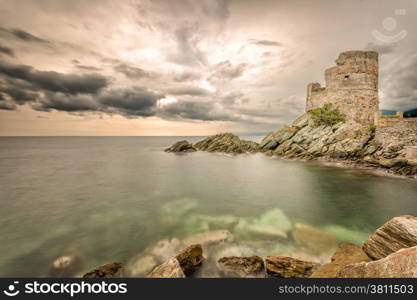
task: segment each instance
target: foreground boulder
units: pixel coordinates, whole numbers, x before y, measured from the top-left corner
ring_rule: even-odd
[[[181,140],[183,141],[176,142],[174,145],[164,150],[167,152],[193,152],[197,151],[193,146],[192,144],[185,140]]]
[[[217,262],[217,266],[223,276],[236,278],[241,277],[259,277],[264,275],[264,263],[262,258],[258,256],[244,257],[237,257],[233,256],[231,257],[226,257],[220,258]]]
[[[230,133],[222,133],[224,134],[219,134],[205,138],[205,139],[194,144],[195,148],[201,151],[216,152],[233,153],[237,154],[244,153],[253,153],[258,151],[258,147],[259,145],[255,142],[250,141],[242,140],[237,136]]]
[[[202,263],[204,259],[201,245],[197,244],[188,247],[183,250],[178,254],[155,268],[147,277],[152,278],[183,278],[195,271]]]
[[[417,247],[402,249],[382,259],[376,261],[360,263],[346,266],[339,272],[339,277],[346,278],[417,278]]]
[[[117,263],[112,263],[103,265],[83,275],[83,278],[122,278],[123,276],[123,265],[120,263],[115,262]]]
[[[177,259],[175,258],[171,258],[171,259],[156,267],[147,277],[150,278],[184,278],[186,277]]]
[[[268,277],[293,278],[304,278],[309,277],[313,272],[319,265],[315,263],[311,262],[304,261],[289,257],[281,256],[267,256],[265,260],[265,266]]]
[[[201,265],[204,259],[203,254],[202,256],[203,251],[201,245],[197,244],[196,245],[192,245],[183,250],[183,251],[176,256],[181,268],[186,275],[191,274],[195,269]]]
[[[374,234],[363,244],[363,249],[368,256],[373,259],[376,260],[380,259],[403,248],[417,246],[417,217],[405,215],[393,218],[376,230]]]
[[[371,260],[364,252],[360,247],[351,243],[344,243],[338,248],[332,257],[330,263],[322,265],[315,270],[310,277],[317,278],[335,278],[339,277],[339,273],[345,266],[356,263],[364,262],[368,262]]]

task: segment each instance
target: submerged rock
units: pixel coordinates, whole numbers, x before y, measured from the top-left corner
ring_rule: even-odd
[[[186,244],[199,244],[204,245],[202,246],[209,245],[218,244],[224,242],[228,242],[233,240],[233,236],[231,232],[227,230],[216,230],[214,231],[204,232],[189,236],[184,239],[183,238],[183,243]]]
[[[296,243],[307,247],[313,251],[320,253],[334,249],[337,247],[338,243],[337,239],[329,233],[320,229],[310,225],[300,223],[296,223],[293,232],[292,230],[292,235]]]
[[[68,277],[72,275],[78,271],[80,271],[81,264],[81,260],[80,257],[73,255],[66,255],[64,256],[59,257],[55,260],[54,260],[49,270],[49,276],[54,277]]]
[[[143,277],[153,270],[158,264],[158,262],[154,256],[152,255],[146,255],[144,256],[140,256],[136,258],[135,258],[126,266],[128,276],[131,277]]]
[[[177,259],[175,258],[171,258],[171,259],[165,262],[154,269],[147,277],[150,278],[184,278],[186,277]]]
[[[195,148],[201,151],[216,152],[233,153],[237,154],[244,153],[253,153],[258,151],[258,147],[259,145],[255,142],[250,141],[242,140],[237,136],[230,133],[223,133],[219,134],[205,138],[205,139],[194,144]]]
[[[263,214],[257,218],[253,218],[243,219],[238,223],[234,229],[240,236],[245,237],[251,237],[253,236],[270,238],[285,239],[287,238],[287,233],[291,230],[292,226],[291,222],[281,209],[276,208],[268,211]]]
[[[318,264],[311,262],[304,261],[296,259],[290,257],[280,256],[267,256],[265,260],[265,266],[268,277],[293,278],[305,278],[310,276],[313,272],[315,268],[319,266]]]
[[[310,277],[317,278],[335,278],[339,277],[339,272],[346,266],[351,264],[363,262],[367,262],[371,260],[364,252],[360,247],[354,244],[350,243],[341,244],[332,257],[331,262],[323,265],[319,267],[314,271]]]
[[[103,265],[83,275],[83,278],[122,278],[124,275],[124,269],[122,264],[115,262],[117,263],[112,263]]]
[[[340,241],[343,242],[351,242],[357,244],[361,244],[368,239],[370,234],[369,233],[355,230],[339,225],[328,225],[324,227],[323,228],[323,229],[331,234]]]
[[[259,277],[264,275],[264,263],[262,258],[258,256],[244,257],[237,257],[233,256],[231,257],[226,257],[220,258],[217,262],[217,267],[219,268],[220,272],[223,276],[236,278],[237,277]]]
[[[189,246],[180,252],[176,257],[185,275],[186,274],[191,274],[195,269],[201,265],[204,259],[203,255],[203,251],[201,245],[197,244]]]
[[[198,214],[194,214],[187,216],[184,222],[186,227],[195,232],[198,231],[206,231],[222,229],[231,229],[239,222],[240,218],[236,216],[232,215],[217,215],[217,216]]]
[[[339,276],[343,278],[417,278],[417,246],[414,247],[402,249],[379,260],[370,262],[365,262],[349,265],[345,267],[340,271]]]
[[[193,152],[197,151],[193,146],[192,144],[185,140],[183,140],[177,142],[170,147],[164,150],[167,152],[177,152],[175,153],[182,152]]]
[[[380,259],[403,248],[417,246],[417,217],[405,215],[393,218],[377,229],[373,235],[363,244],[363,249],[368,256],[375,260]]]

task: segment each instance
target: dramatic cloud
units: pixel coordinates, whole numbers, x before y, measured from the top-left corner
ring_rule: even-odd
[[[130,78],[137,79],[146,77],[151,78],[149,77],[153,77],[156,75],[139,68],[130,66],[126,64],[118,64],[118,65],[114,67],[114,70],[123,74],[127,77]]]
[[[20,40],[27,42],[46,43],[48,43],[48,41],[40,38],[25,31],[20,29],[12,28],[14,29],[9,29],[2,27],[0,27],[0,34],[5,35],[10,35]]]
[[[60,92],[75,95],[73,94],[84,93],[95,94],[103,88],[107,86],[108,82],[107,78],[98,74],[88,74],[84,75],[68,74],[64,74],[53,71],[39,71],[27,65],[17,65],[0,62],[0,75],[6,76],[11,78],[18,79],[25,81],[40,89],[55,92]]]
[[[0,53],[2,53],[12,57],[14,57],[14,53],[13,50],[7,47],[0,45]]]

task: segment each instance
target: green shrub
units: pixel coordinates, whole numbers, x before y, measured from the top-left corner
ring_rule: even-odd
[[[312,119],[313,123],[313,127],[317,127],[321,125],[332,126],[340,122],[345,122],[346,120],[346,115],[340,112],[337,108],[333,109],[332,108],[332,104],[330,103],[326,103],[321,107],[310,110],[309,113]]]
[[[375,133],[377,128],[377,126],[375,125],[370,125],[369,127],[369,131],[373,133]]]

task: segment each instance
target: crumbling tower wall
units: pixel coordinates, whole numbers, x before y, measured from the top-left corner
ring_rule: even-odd
[[[346,114],[348,118],[364,125],[370,125],[374,124],[375,118],[379,113],[378,86],[378,53],[373,51],[350,51],[341,53],[336,61],[336,66],[330,68],[325,71],[325,87],[321,87],[320,83],[310,83],[307,88],[307,92],[306,111],[319,107],[326,103],[331,103],[334,107],[339,109],[342,113]]]

